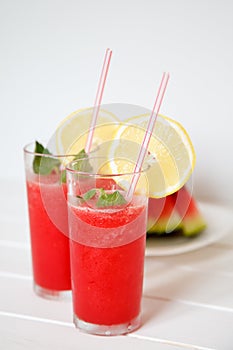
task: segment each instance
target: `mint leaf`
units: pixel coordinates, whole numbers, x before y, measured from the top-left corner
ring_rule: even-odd
[[[34,152],[36,153],[43,154],[51,154],[47,148],[46,148],[41,144],[37,141],[35,141],[35,148]]]
[[[92,171],[92,168],[90,164],[88,159],[88,155],[83,148],[73,159],[73,161],[76,160],[80,160],[79,162],[75,163],[74,170],[88,172]],[[61,174],[61,179],[62,183],[65,183],[66,181],[66,170],[64,169]]]
[[[81,204],[82,203],[84,202],[83,196],[82,198],[80,195],[76,195],[76,198],[78,198]]]
[[[116,191],[112,193],[106,193],[104,189],[102,188],[98,189],[92,189],[88,191],[82,196],[77,195],[76,197],[80,199],[82,201],[87,201],[91,199],[97,194],[99,195],[96,205],[98,207],[106,207],[119,206],[127,203],[127,202],[123,196],[119,191]]]
[[[74,160],[77,160],[77,163],[75,165],[74,170],[86,172],[91,172],[93,168],[92,167],[89,162],[88,158],[88,154],[86,153],[85,149],[82,149],[74,158]]]
[[[79,195],[76,196],[80,201],[82,203],[89,200],[94,197],[97,191],[96,189],[92,189],[88,191],[83,195],[83,197]]]
[[[96,189],[92,189],[88,191],[83,195],[83,199],[86,201],[89,200],[94,197],[97,191]]]
[[[33,160],[33,169],[34,173],[42,175],[46,175],[50,174],[53,170],[58,170],[60,166],[61,162],[60,164],[60,160],[52,157],[44,157],[37,155],[36,155]],[[35,148],[34,152],[38,154],[44,154],[51,155],[51,154],[47,148],[46,148],[41,144],[37,141],[35,143]]]
[[[85,150],[86,149],[82,149],[74,158],[74,160],[76,160],[88,157],[88,155]]]
[[[100,189],[100,195],[97,202],[97,207],[102,207],[117,206],[122,205],[128,203],[119,191],[116,191],[112,193],[106,193],[104,189]]]

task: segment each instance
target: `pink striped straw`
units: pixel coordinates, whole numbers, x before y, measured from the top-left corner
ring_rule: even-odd
[[[140,149],[138,157],[135,168],[134,169],[134,175],[127,194],[126,198],[131,198],[135,190],[138,181],[140,176],[140,172],[146,155],[155,124],[166,89],[169,78],[169,73],[163,73],[162,79],[159,88],[151,115],[148,124],[147,129],[145,133],[142,145]]]
[[[110,62],[112,54],[112,50],[108,48],[106,51],[103,65],[99,82],[96,96],[93,111],[92,118],[88,135],[85,147],[85,152],[89,154],[91,147],[96,124],[99,111],[101,103],[105,85],[108,71],[109,70]]]

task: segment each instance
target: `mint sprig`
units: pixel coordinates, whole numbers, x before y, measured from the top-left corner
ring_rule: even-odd
[[[112,193],[108,193],[102,188],[98,189],[92,189],[88,191],[82,196],[76,196],[80,199],[85,202],[89,200],[94,198],[97,194],[98,198],[96,204],[97,208],[102,208],[120,206],[126,204],[127,202],[121,193],[117,190]]]
[[[37,141],[35,141],[35,145],[34,152],[36,154],[33,160],[33,170],[35,174],[45,175],[49,175],[50,174],[54,171],[58,172],[61,166],[61,163],[59,159],[52,157],[52,153],[40,143]],[[86,172],[90,172],[92,169],[88,159],[88,155],[83,148],[73,159],[74,160],[80,160],[75,165],[75,170]],[[66,170],[64,169],[61,173],[61,182],[64,183],[66,182]],[[49,156],[41,156],[38,154],[44,154]]]
[[[52,155],[47,148],[46,148],[41,144],[37,141],[35,143],[35,147],[34,151],[37,155],[34,157],[33,162],[33,170],[35,174],[46,175],[47,175],[51,174],[54,169],[58,173],[58,171],[61,164],[59,160],[48,155]],[[40,156],[37,154],[44,154],[49,156]]]

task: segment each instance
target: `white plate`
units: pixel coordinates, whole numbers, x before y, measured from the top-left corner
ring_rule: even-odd
[[[165,237],[161,236],[159,237],[154,236],[147,240],[146,251],[146,256],[162,256],[179,254],[189,252],[203,247],[215,242],[219,240],[233,228],[233,208],[225,207],[210,203],[202,202],[197,204],[198,205],[207,223],[207,228],[199,235],[192,238],[188,238],[180,235],[173,235]]]

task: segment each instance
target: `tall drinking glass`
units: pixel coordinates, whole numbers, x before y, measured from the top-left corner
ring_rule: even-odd
[[[27,192],[30,232],[33,274],[34,291],[40,296],[51,299],[58,299],[64,297],[71,288],[70,265],[67,204],[66,200],[67,190],[65,175],[65,171],[63,163],[67,157],[53,155],[45,153],[35,153],[35,143],[25,146],[24,151],[25,168]]]
[[[88,160],[74,161],[67,165],[68,201],[68,211],[70,243],[72,290],[73,300],[74,322],[77,328],[92,334],[107,335],[115,335],[128,333],[138,328],[141,323],[141,304],[143,281],[144,257],[146,236],[147,210],[148,203],[146,189],[136,190],[131,198],[127,198],[127,189],[134,175],[132,173],[114,174],[107,173],[109,160],[90,156]],[[145,178],[146,183],[146,172],[142,171],[140,176]]]

